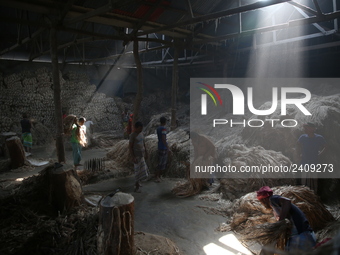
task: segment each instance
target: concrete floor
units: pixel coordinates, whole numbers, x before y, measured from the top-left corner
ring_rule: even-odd
[[[142,193],[133,193],[134,177],[106,180],[99,183],[83,186],[84,194],[99,194],[104,196],[119,188],[123,192],[132,194],[135,199],[135,231],[141,231],[163,236],[167,237],[176,243],[182,254],[191,255],[198,255],[239,254],[252,254],[244,248],[240,247],[240,244],[235,237],[231,242],[226,244],[218,240],[225,238],[232,233],[225,233],[215,231],[221,223],[226,221],[225,217],[205,213],[199,206],[215,207],[217,202],[201,200],[196,197],[184,198],[177,197],[171,193],[171,190],[179,180],[175,179],[164,179],[160,184],[153,181],[142,182]]]
[[[232,233],[220,232],[215,231],[218,226],[226,221],[224,217],[217,215],[208,214],[197,206],[215,207],[217,202],[201,200],[197,197],[181,198],[172,195],[171,190],[179,180],[173,179],[165,179],[160,183],[156,183],[152,181],[143,182],[142,193],[137,193],[133,192],[134,186],[134,176],[124,178],[118,179],[109,179],[93,184],[83,186],[84,195],[98,194],[104,196],[114,191],[118,188],[123,192],[133,194],[135,201],[135,231],[141,231],[166,237],[174,241],[180,250],[181,254],[190,255],[204,255],[235,254],[239,255],[251,253],[242,246],[236,238],[232,236]],[[8,172],[0,174],[0,181],[11,180],[19,178],[26,178],[37,173],[45,167],[37,167],[31,170],[19,172]],[[41,149],[38,148],[33,150],[33,158],[41,160],[56,159],[55,152],[53,149]],[[108,151],[102,149],[88,149],[83,151],[83,162],[88,159],[104,157]],[[68,162],[72,163],[72,151],[66,151],[66,157]]]

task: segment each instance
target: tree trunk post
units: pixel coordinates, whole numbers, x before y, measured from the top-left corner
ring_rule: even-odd
[[[56,30],[53,26],[50,30],[50,43],[51,51],[52,67],[53,77],[54,99],[55,110],[56,128],[56,148],[58,160],[59,163],[66,162],[65,155],[64,143],[63,138],[63,122],[62,118],[61,95],[61,89],[59,75],[58,59],[57,52],[57,34]]]
[[[137,85],[138,83],[137,93],[136,97],[134,101],[134,107],[133,112],[134,116],[133,118],[132,129],[134,129],[134,125],[135,123],[138,119],[139,111],[141,103],[143,96],[143,80],[142,67],[140,59],[139,54],[138,40],[134,40],[133,47],[133,53],[137,70]]]
[[[55,163],[54,168],[49,172],[50,194],[50,202],[56,209],[58,211],[62,213],[82,204],[84,199],[82,191],[82,187],[79,181],[79,178],[76,173],[72,166],[62,165],[58,163]]]
[[[175,43],[174,59],[173,64],[172,83],[172,98],[171,103],[172,101],[171,110],[171,130],[175,130],[177,127],[177,120],[176,113],[177,103],[177,99],[178,79],[178,57],[179,53],[178,52],[178,48]],[[174,39],[175,41],[176,43],[176,39]]]
[[[97,238],[97,244],[98,254],[109,255],[131,255],[135,254],[134,239],[134,198],[132,195],[120,192],[117,192],[109,195],[102,199],[100,203],[99,222]]]

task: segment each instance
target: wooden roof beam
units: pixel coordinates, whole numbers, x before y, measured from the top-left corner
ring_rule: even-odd
[[[162,26],[163,27],[148,30],[138,33],[138,35],[144,35],[152,33],[156,33],[161,31],[174,29],[189,25],[211,20],[240,13],[258,9],[261,8],[273,5],[288,2],[292,0],[269,0],[267,1],[262,1],[256,2],[252,4],[246,5],[240,7],[229,9],[222,11],[210,14],[204,15],[190,19],[179,22],[173,24]]]

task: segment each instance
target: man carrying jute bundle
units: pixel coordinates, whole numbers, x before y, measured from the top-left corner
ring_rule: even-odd
[[[288,241],[287,241],[285,249],[287,251],[307,251],[312,250],[316,243],[315,235],[305,215],[296,205],[292,204],[290,199],[277,195],[273,195],[273,191],[267,186],[265,186],[260,188],[257,192],[257,197],[260,202],[264,206],[268,209],[272,209],[275,217],[277,221],[282,221],[287,219],[291,222],[292,226]]]

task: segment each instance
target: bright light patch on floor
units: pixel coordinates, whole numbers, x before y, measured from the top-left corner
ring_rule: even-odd
[[[19,182],[21,182],[25,179],[23,178],[18,178],[14,181]]]
[[[235,253],[229,251],[213,243],[211,243],[203,247],[204,252],[208,255],[216,255],[220,254],[227,255],[234,255]]]
[[[219,241],[227,246],[228,246],[240,252],[242,253],[240,254],[247,254],[251,255],[251,252],[245,248],[233,234],[229,234],[220,238]]]
[[[219,243],[211,243],[203,247],[204,252],[208,255],[217,255],[221,254],[226,255],[251,255],[252,253],[243,246],[233,234],[227,234],[219,239]]]

